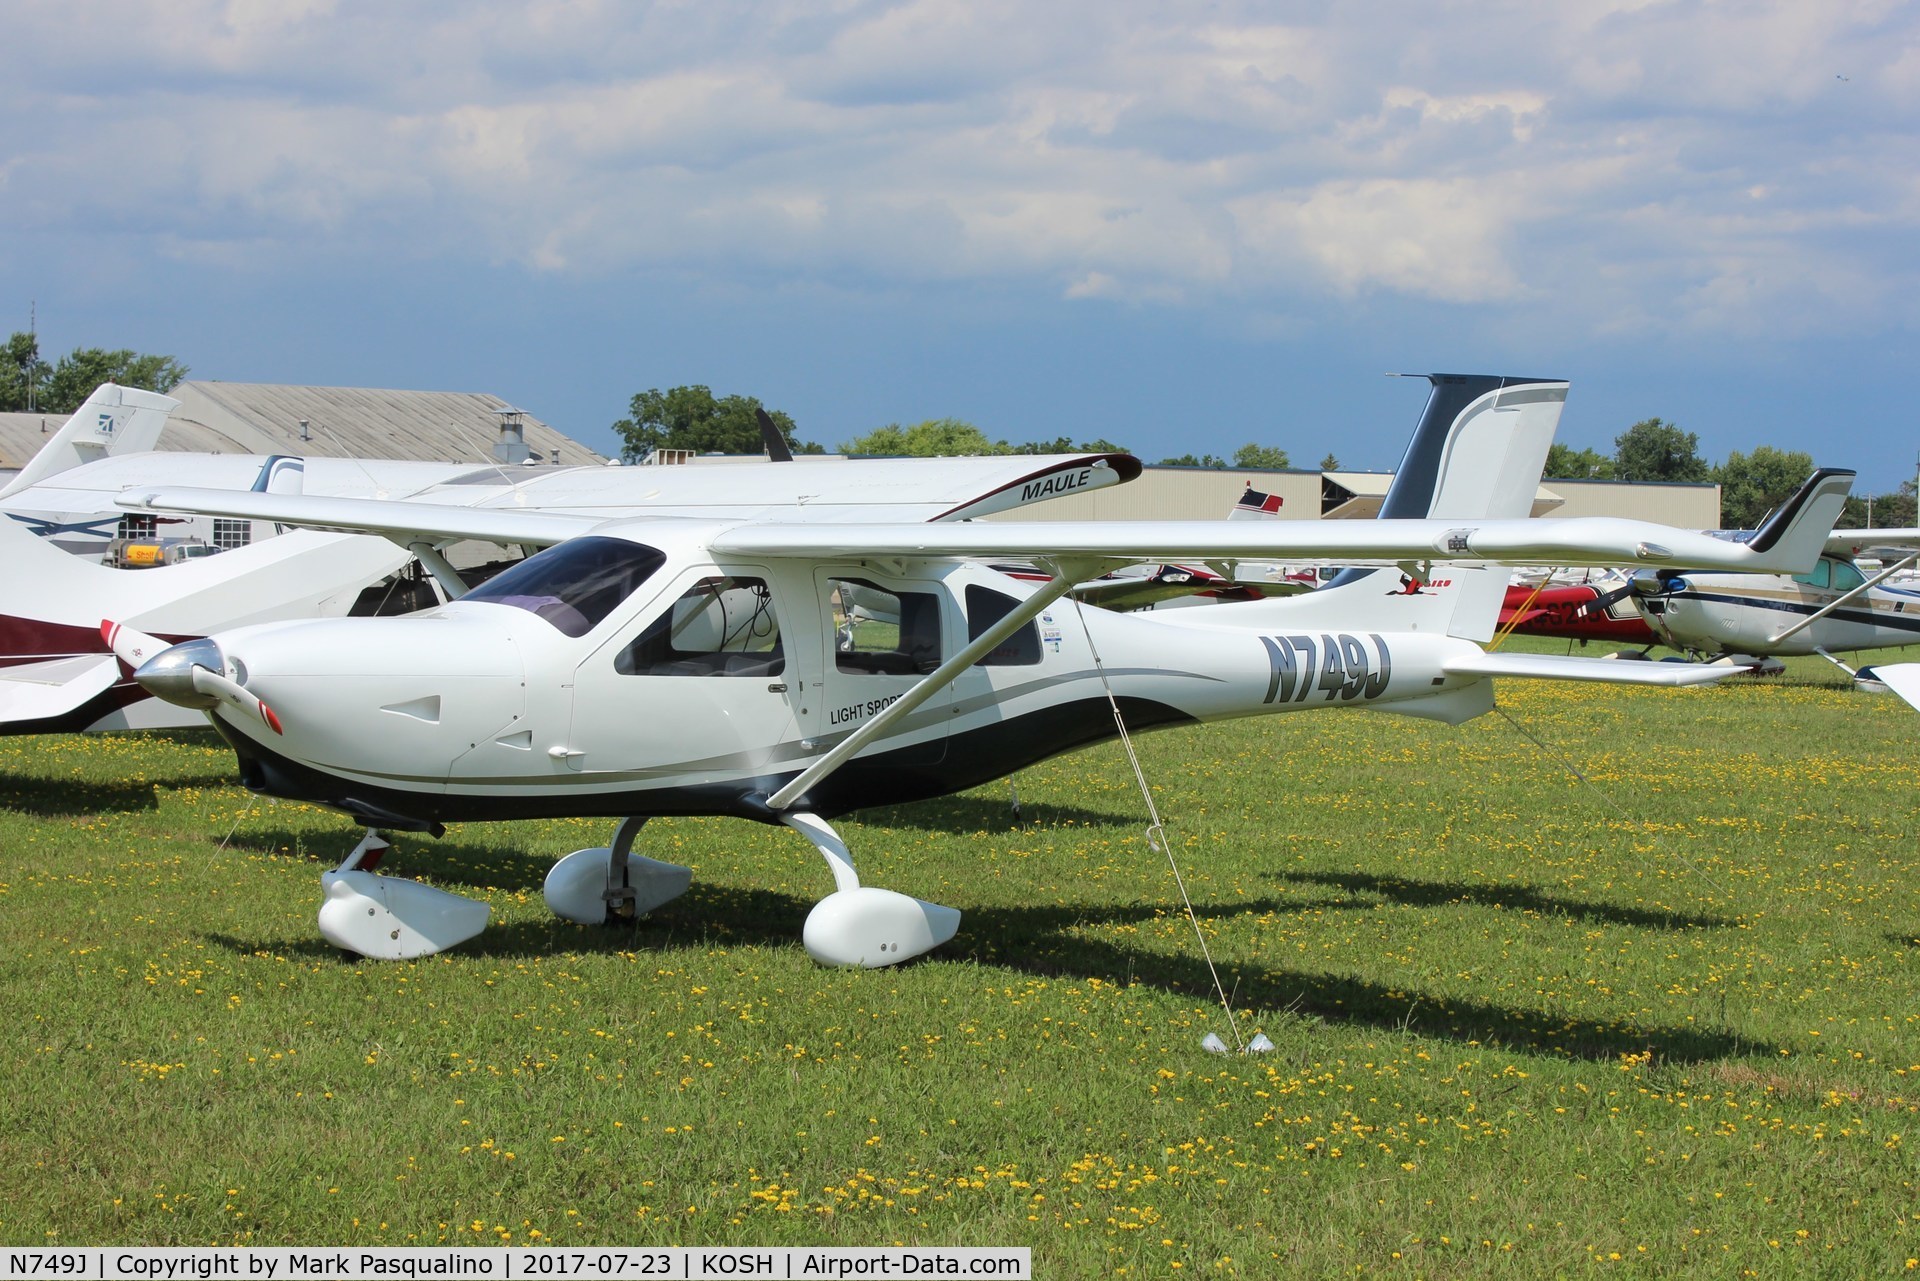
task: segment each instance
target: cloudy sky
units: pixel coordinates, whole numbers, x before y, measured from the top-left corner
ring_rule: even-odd
[[[1899,3],[1392,0],[1308,3],[945,0],[788,2],[557,0],[12,0],[0,25],[0,333],[25,328],[31,301],[49,354],[91,344],[166,352],[214,379],[493,391],[602,449],[633,392],[691,382],[759,396],[829,447],[886,422],[958,415],[1005,439],[1108,436],[1149,458],[1278,443],[1301,465],[1393,466],[1424,389],[1380,374],[1444,370],[1570,377],[1563,441],[1603,449],[1637,418],[1659,415],[1698,433],[1709,459],[1762,444],[1804,449],[1884,490],[1913,475],[1920,450],[1914,353],[1920,302],[1920,9]]]

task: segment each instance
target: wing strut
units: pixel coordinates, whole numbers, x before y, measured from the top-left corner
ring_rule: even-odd
[[[789,809],[810,790],[947,685],[1073,588],[1085,567],[1051,563],[1052,579],[973,641],[775,793],[767,801],[769,810]]]
[[[445,556],[433,543],[423,540],[417,540],[408,544],[408,548],[439,584],[449,601],[458,599],[470,590],[468,586]]]
[[[1774,645],[1796,634],[1818,620],[1827,616],[1847,602],[1869,591],[1902,570],[1914,564],[1920,557],[1920,551],[1908,555],[1838,598],[1767,639],[1769,645]]]

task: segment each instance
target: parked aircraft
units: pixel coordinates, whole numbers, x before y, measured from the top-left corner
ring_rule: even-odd
[[[1890,586],[1886,581],[1915,561],[1910,554],[1868,577],[1847,555],[1854,547],[1920,544],[1920,530],[1834,531],[1821,558],[1806,573],[1763,575],[1644,570],[1588,608],[1612,608],[1629,601],[1661,642],[1700,658],[1740,660],[1818,654],[1852,675],[1858,674],[1834,655],[1853,651],[1920,644],[1920,591]]]
[[[219,516],[245,532],[230,551],[175,557],[193,548],[159,526],[122,544],[119,560],[151,567],[114,569],[95,560],[127,513],[115,503],[131,488],[207,484],[269,497],[406,498],[458,525],[460,510],[492,508],[595,519],[640,515],[753,518],[775,511],[792,520],[958,520],[1134,478],[1141,464],[1126,455],[1091,454],[942,460],[792,461],[719,467],[537,467],[147,452],[175,402],[168,397],[109,386],[97,392],[0,496],[0,551],[7,558],[9,592],[0,607],[0,734],[154,728],[203,723],[200,714],[149,698],[109,652],[99,626],[105,618],[172,642],[269,620],[410,612],[464,593],[470,581],[444,555],[458,533],[400,543],[350,532],[297,530],[277,535],[275,521]],[[191,517],[194,513],[136,513],[149,522]],[[75,555],[58,548],[79,538]]]
[[[1500,616],[1500,630],[1548,638],[1651,647],[1659,641],[1630,600],[1622,598],[1606,599],[1610,595],[1602,586],[1591,583],[1544,583],[1537,584],[1515,583],[1509,586]]]
[[[347,497],[412,497],[439,485],[473,486],[475,494],[510,489],[518,472],[569,470],[483,467],[468,463],[153,451],[176,402],[166,395],[102,384],[0,492],[0,513],[12,524],[82,558],[144,570],[210,555],[275,535],[272,525],[180,515],[130,517],[115,504],[121,493],[135,485],[182,484]]]
[[[786,824],[811,841],[830,865],[837,888],[810,911],[802,935],[809,953],[826,964],[887,965],[927,951],[955,934],[959,912],[862,883],[831,819],[862,807],[953,793],[1119,731],[1273,712],[1359,706],[1457,724],[1492,709],[1495,675],[1683,685],[1723,674],[1711,669],[1485,652],[1512,564],[1636,564],[1796,570],[1814,561],[1852,474],[1823,471],[1747,545],[1629,520],[1525,520],[1567,389],[1563,381],[1438,376],[1400,474],[1428,496],[1419,519],[1342,522],[801,523],[780,514],[759,520],[634,520],[203,491],[128,495],[136,510],[197,511],[380,532],[400,543],[464,536],[549,547],[451,604],[404,619],[334,619],[239,629],[167,649],[141,664],[135,678],[158,697],[205,710],[235,751],[250,789],[336,808],[367,827],[364,839],[324,883],[321,932],[338,946],[372,957],[424,956],[483,929],[487,905],[367,869],[392,829],[438,832],[447,821],[565,815],[620,817],[612,844],[570,853],[547,876],[546,899],[561,917],[587,923],[630,918],[684,892],[691,872],[630,853],[649,816],[706,814]],[[1158,614],[1120,614],[1062,601],[1072,586],[1111,566],[1153,561],[1228,563],[1249,559],[1389,566],[1301,596]],[[895,625],[847,629],[831,605],[848,585],[891,597]],[[1019,582],[989,567],[1006,559],[1039,564],[1052,575],[1044,586]],[[135,661],[152,640],[120,632],[115,649]]]

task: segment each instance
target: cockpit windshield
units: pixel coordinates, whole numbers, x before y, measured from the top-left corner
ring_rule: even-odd
[[[585,635],[661,567],[666,557],[659,550],[622,539],[592,536],[573,539],[536,554],[467,593],[462,599],[513,606],[534,613],[571,638]]]

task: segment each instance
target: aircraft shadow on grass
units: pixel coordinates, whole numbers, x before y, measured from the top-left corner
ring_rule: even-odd
[[[230,777],[212,773],[205,776],[172,776],[160,781],[101,781],[75,777],[47,778],[18,775],[0,775],[0,809],[43,817],[73,817],[157,809],[158,803],[157,789],[214,788],[231,785]]]
[[[1456,904],[1513,910],[1643,928],[1669,930],[1723,928],[1733,923],[1723,918],[1637,908],[1546,894],[1528,886],[1472,884],[1353,873],[1277,872],[1274,879],[1297,884],[1344,890],[1350,896],[1375,895],[1375,902],[1350,897],[1337,904],[1341,909],[1362,910],[1378,905],[1379,898],[1417,907],[1442,907]]]
[[[1695,1062],[1769,1050],[1763,1043],[1694,1027],[1604,1023],[1479,1001],[1461,1000],[1345,976],[1266,967],[1257,963],[1221,965],[1236,1007],[1270,1011],[1269,1018],[1304,1017],[1546,1055],[1605,1060],[1650,1050],[1662,1061]],[[1168,953],[1088,936],[1083,927],[1148,923],[1168,915],[1163,905],[1091,903],[967,908],[961,936],[943,950],[910,965],[964,960],[1059,979],[1141,983],[1188,1000],[1212,1001],[1212,981],[1204,961],[1195,953]],[[713,946],[793,947],[813,901],[777,891],[696,884],[689,894],[633,925],[605,928],[573,926],[553,919],[494,924],[457,953],[476,959],[515,960],[567,951],[664,953]],[[253,940],[217,934],[210,941],[240,953],[270,952],[362,964],[316,937]],[[1197,909],[1204,921],[1352,906],[1348,899],[1304,900],[1272,898]],[[405,855],[408,872],[429,872],[411,846]],[[497,866],[502,856],[485,851]]]
[[[443,885],[481,890],[522,886],[539,888],[557,856],[534,854],[482,844],[401,834],[378,870]],[[230,849],[303,860],[332,871],[354,845],[352,830],[297,831],[283,828],[248,828],[236,833],[225,845]]]
[[[1043,830],[1068,825],[1080,828],[1139,827],[1142,822],[1138,815],[1114,813],[1075,806],[1025,802],[1016,817],[1010,795],[1003,798],[963,794],[904,805],[862,808],[857,817],[862,825],[878,828],[900,828],[946,833],[978,831]]]

